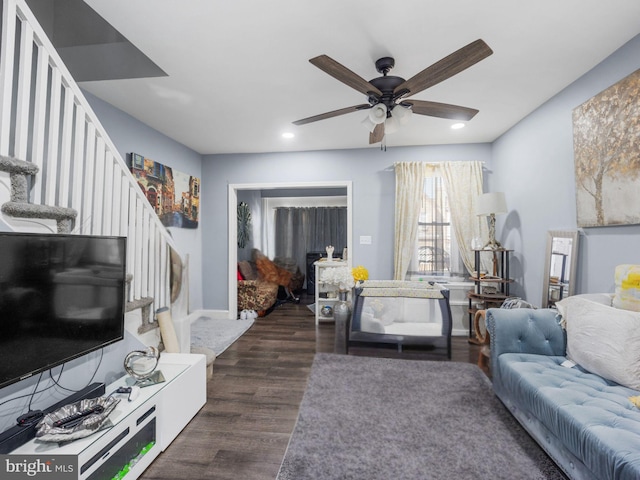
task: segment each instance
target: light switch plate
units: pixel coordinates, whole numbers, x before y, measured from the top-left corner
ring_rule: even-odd
[[[370,236],[360,236],[360,244],[363,245],[368,245],[372,244],[372,237]]]

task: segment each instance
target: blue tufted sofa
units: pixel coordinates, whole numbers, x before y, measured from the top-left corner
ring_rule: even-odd
[[[554,310],[508,309],[488,309],[486,321],[491,341],[491,368],[494,391],[515,417],[548,454],[571,479],[601,479],[640,480],[640,410],[629,401],[629,397],[640,395],[638,391],[621,386],[576,366],[570,368],[560,365],[565,361],[566,337]]]

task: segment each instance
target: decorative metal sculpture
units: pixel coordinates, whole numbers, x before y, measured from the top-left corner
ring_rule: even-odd
[[[237,227],[238,231],[237,234],[237,239],[238,247],[243,248],[247,245],[249,239],[251,220],[251,214],[249,206],[246,202],[240,202],[237,208]]]
[[[158,349],[150,345],[146,350],[136,350],[131,352],[125,357],[124,366],[126,372],[138,381],[143,380],[151,376],[157,367],[160,356]]]

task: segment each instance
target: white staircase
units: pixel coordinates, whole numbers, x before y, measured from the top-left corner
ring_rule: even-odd
[[[15,230],[27,231],[45,229],[78,234],[128,236],[127,269],[131,281],[128,295],[129,309],[145,307],[147,312],[171,304],[169,254],[174,242],[141,191],[134,178],[46,35],[23,0],[0,0],[2,4],[2,23],[0,50],[0,186],[1,220]],[[143,319],[142,330],[149,328],[152,319]]]

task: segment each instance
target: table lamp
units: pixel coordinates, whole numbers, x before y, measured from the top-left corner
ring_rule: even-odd
[[[501,248],[500,243],[495,238],[495,216],[498,214],[504,214],[508,212],[503,192],[492,192],[479,195],[476,204],[476,214],[479,216],[489,216],[489,240],[483,248],[496,249]]]

